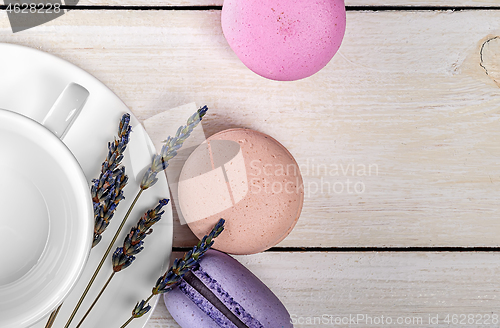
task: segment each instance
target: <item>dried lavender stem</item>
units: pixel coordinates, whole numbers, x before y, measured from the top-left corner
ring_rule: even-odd
[[[62,302],[51,314],[45,326],[45,328],[49,328],[52,327],[53,323],[54,323],[57,316],[63,304]]]
[[[101,269],[115,242],[130,214],[137,201],[141,195],[144,189],[140,189],[134,200],[128,210],[126,214],[107,249],[93,275],[82,295],[69,318],[64,328],[68,328],[81,305],[92,285]]]
[[[123,328],[127,326],[134,318],[132,315],[120,328]]]
[[[76,327],[77,328],[79,328],[91,311],[100,298],[107,287],[111,281],[114,276],[116,272],[113,271],[113,272],[110,276],[93,302],[86,312]]]
[[[131,321],[135,319],[134,315],[133,315],[119,328],[123,328],[127,326]],[[150,301],[153,296],[156,296],[153,293],[146,299],[145,304],[146,304]]]

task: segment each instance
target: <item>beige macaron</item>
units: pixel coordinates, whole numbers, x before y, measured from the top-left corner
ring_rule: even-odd
[[[178,189],[179,205],[184,218],[195,235],[200,238],[209,232],[218,220],[223,217],[226,221],[225,230],[217,239],[213,247],[222,251],[233,254],[251,254],[263,251],[279,243],[291,232],[300,215],[304,197],[303,183],[299,168],[294,158],[286,148],[270,136],[253,130],[239,128],[222,131],[210,137],[193,152],[184,164],[180,175]]]

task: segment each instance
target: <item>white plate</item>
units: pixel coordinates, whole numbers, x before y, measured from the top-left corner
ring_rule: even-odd
[[[0,43],[0,60],[3,64],[0,82],[0,107],[18,112],[39,121],[43,118],[65,86],[71,82],[81,84],[91,93],[82,112],[63,140],[78,160],[84,171],[88,181],[98,177],[100,166],[107,153],[107,142],[112,140],[116,134],[119,120],[123,113],[130,112],[117,96],[98,80],[79,68],[59,58],[37,50],[20,46]],[[81,327],[120,327],[129,317],[136,302],[149,296],[156,279],[163,273],[167,265],[171,251],[173,238],[171,205],[167,205],[161,221],[155,225],[153,234],[145,239],[145,248],[130,267],[116,275],[99,302],[85,322]],[[123,163],[130,181],[125,189],[125,197],[118,209],[100,244],[93,249],[84,272],[78,283],[66,300],[53,327],[62,328],[103,254],[129,206],[139,189],[139,185],[144,169],[149,165],[154,149],[153,144],[133,114],[131,119],[133,130]],[[162,173],[157,184],[143,193],[129,219],[114,249],[123,241],[123,237],[145,211],[155,206],[160,198],[170,198],[168,184]],[[111,260],[108,258],[72,325],[74,327],[112,271]],[[127,327],[134,328],[144,327],[153,310],[147,315],[134,321]],[[31,327],[44,328],[46,318]],[[156,304],[157,300],[153,299],[150,305]]]

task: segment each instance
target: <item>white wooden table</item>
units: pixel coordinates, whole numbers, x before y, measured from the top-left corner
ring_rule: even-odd
[[[220,0],[81,0],[76,9],[59,18],[36,28],[12,34],[5,10],[0,11],[0,41],[35,47],[63,58],[90,72],[114,91],[142,121],[164,110],[191,102],[208,105],[210,111],[203,128],[211,134],[230,127],[248,127],[272,135],[290,150],[301,166],[306,188],[306,199],[301,217],[295,229],[278,247],[257,255],[237,257],[275,292],[289,310],[297,328],[331,326],[340,319],[342,327],[500,327],[500,2],[496,0],[347,0],[347,31],[340,51],[324,69],[310,78],[286,83],[267,80],[249,71],[232,52],[223,36],[220,25]],[[146,328],[179,327],[160,303]],[[174,246],[180,252],[197,241],[187,228],[176,223]],[[346,190],[349,183],[365,187],[361,193]]]

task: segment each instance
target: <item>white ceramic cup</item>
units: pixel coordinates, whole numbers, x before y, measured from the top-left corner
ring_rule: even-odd
[[[83,270],[90,251],[93,233],[93,215],[92,202],[87,180],[79,164],[71,152],[60,139],[64,136],[81,110],[88,96],[88,91],[79,85],[71,83],[65,89],[49,111],[42,124],[19,114],[0,108],[0,247],[2,251],[0,258],[0,328],[23,328],[32,325],[47,315],[60,304],[74,286]]]

